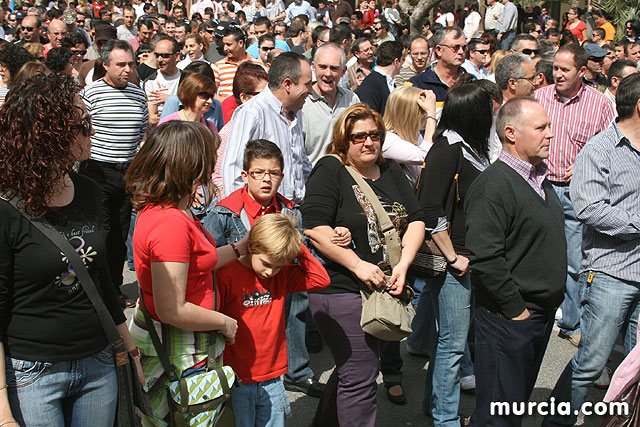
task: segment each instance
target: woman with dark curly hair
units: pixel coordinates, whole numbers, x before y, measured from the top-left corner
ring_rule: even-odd
[[[32,55],[25,49],[11,44],[5,44],[0,51],[0,75],[4,86],[0,87],[0,104],[1,106],[7,93],[13,84],[13,78],[24,64],[34,59]]]
[[[54,73],[59,74],[64,74],[70,76],[74,75],[74,69],[72,63],[72,58],[73,54],[69,49],[62,47],[54,48],[49,51],[47,57],[45,61],[46,66]]]
[[[118,393],[116,373],[112,354],[95,310],[65,255],[3,198],[0,205],[0,300],[0,425],[55,426],[113,426]],[[107,270],[105,234],[102,227],[99,187],[93,180],[74,172],[73,164],[89,158],[93,128],[84,104],[78,95],[79,89],[69,77],[57,75],[37,75],[9,92],[0,114],[0,195],[12,194],[31,216],[45,219],[74,246],[86,265],[129,351],[137,354]],[[139,377],[143,378],[139,362],[136,358]]]

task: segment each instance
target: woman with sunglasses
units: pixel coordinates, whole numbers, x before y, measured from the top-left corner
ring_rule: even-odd
[[[179,83],[177,95],[184,108],[161,119],[159,124],[174,120],[188,121],[201,123],[208,127],[212,130],[217,132],[216,124],[204,118],[204,114],[208,112],[212,104],[215,91],[215,83],[209,78],[203,75],[195,73],[191,73],[184,77]]]
[[[66,256],[12,206],[5,200],[0,200],[0,295],[0,394],[0,425],[55,426],[110,426],[114,423],[118,390],[114,360],[98,316]],[[93,128],[84,103],[78,95],[79,89],[70,77],[40,74],[12,90],[0,111],[0,192],[5,199],[13,195],[24,210],[34,217],[44,218],[75,247],[88,269],[128,351],[137,354],[107,270],[105,233],[102,226],[100,192],[96,182],[74,171],[74,163],[89,159]],[[138,375],[143,378],[137,358]]]
[[[330,350],[336,365],[321,397],[312,426],[353,426],[374,427],[376,419],[376,380],[379,370],[379,358],[384,342],[364,332],[360,325],[362,300],[360,290],[389,285],[390,294],[397,295],[403,291],[408,268],[424,239],[424,221],[412,187],[398,163],[383,158],[382,149],[386,134],[384,122],[381,116],[364,104],[354,104],[341,114],[333,129],[333,139],[326,151],[339,157],[325,156],[318,161],[307,182],[305,201],[301,206],[303,228],[326,261],[325,267],[331,278],[331,284],[322,291],[309,293],[309,305],[319,331]],[[391,269],[388,251],[377,217],[370,202],[343,165],[351,165],[370,186],[380,201],[402,239],[403,246],[400,262]],[[336,225],[350,229],[354,245],[346,249],[331,243]]]
[[[80,68],[84,61],[84,58],[87,53],[87,49],[88,47],[86,38],[82,34],[75,32],[71,34],[62,41],[62,47],[66,48],[70,50],[72,54],[71,60],[71,64],[74,70],[74,76],[76,76],[76,80],[79,74]]]

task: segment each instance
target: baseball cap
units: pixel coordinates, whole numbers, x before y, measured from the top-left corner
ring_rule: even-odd
[[[227,35],[228,32],[231,25],[225,22],[221,22],[215,27],[214,32],[214,36],[220,38],[222,38]]]
[[[70,8],[66,8],[64,12],[63,11],[62,19],[64,23],[68,25],[72,25],[76,23],[77,14],[76,11]]]
[[[602,58],[607,55],[607,51],[606,51],[596,44],[594,43],[590,43],[585,46],[583,46],[589,58],[590,57]]]

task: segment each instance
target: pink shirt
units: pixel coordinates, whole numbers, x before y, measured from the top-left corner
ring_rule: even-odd
[[[569,99],[565,98],[558,94],[554,84],[544,87],[535,91],[534,96],[546,111],[551,121],[551,129],[555,136],[550,140],[550,156],[545,162],[549,168],[548,177],[549,181],[561,181],[569,166],[573,164],[578,153],[591,138],[609,126],[615,117],[615,112],[611,104],[603,94],[595,89],[583,83],[581,88],[575,96]]]

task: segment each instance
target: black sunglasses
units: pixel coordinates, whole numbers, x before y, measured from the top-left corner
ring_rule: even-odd
[[[364,143],[369,137],[373,142],[377,142],[381,140],[384,132],[380,130],[374,130],[376,131],[364,132],[360,132],[354,133],[350,135],[350,140],[355,143]]]
[[[205,100],[212,99],[213,99],[214,95],[213,93],[204,91],[199,93],[198,92],[198,97],[199,97]]]
[[[176,53],[160,53],[154,52],[154,54],[156,58],[161,57],[167,59],[174,55]]]
[[[33,27],[29,27],[23,26],[23,30],[29,32],[33,31],[37,28]]]
[[[77,55],[85,55],[87,52],[87,50],[71,50],[72,54]]]
[[[488,49],[475,49],[472,51],[477,52],[481,54],[486,54],[488,51]]]
[[[604,57],[590,57],[588,58],[590,61],[597,62],[602,62],[604,61]]]
[[[522,52],[525,55],[531,55],[533,53],[535,55],[539,54],[537,49],[523,49]]]
[[[80,123],[79,127],[82,134],[86,137],[92,136],[91,135],[91,131],[93,127],[92,124],[91,116],[90,115],[86,115],[82,120]]]
[[[264,46],[259,48],[261,49],[261,50],[265,52],[269,52],[273,50],[274,49],[276,48],[274,47],[268,47]]]

